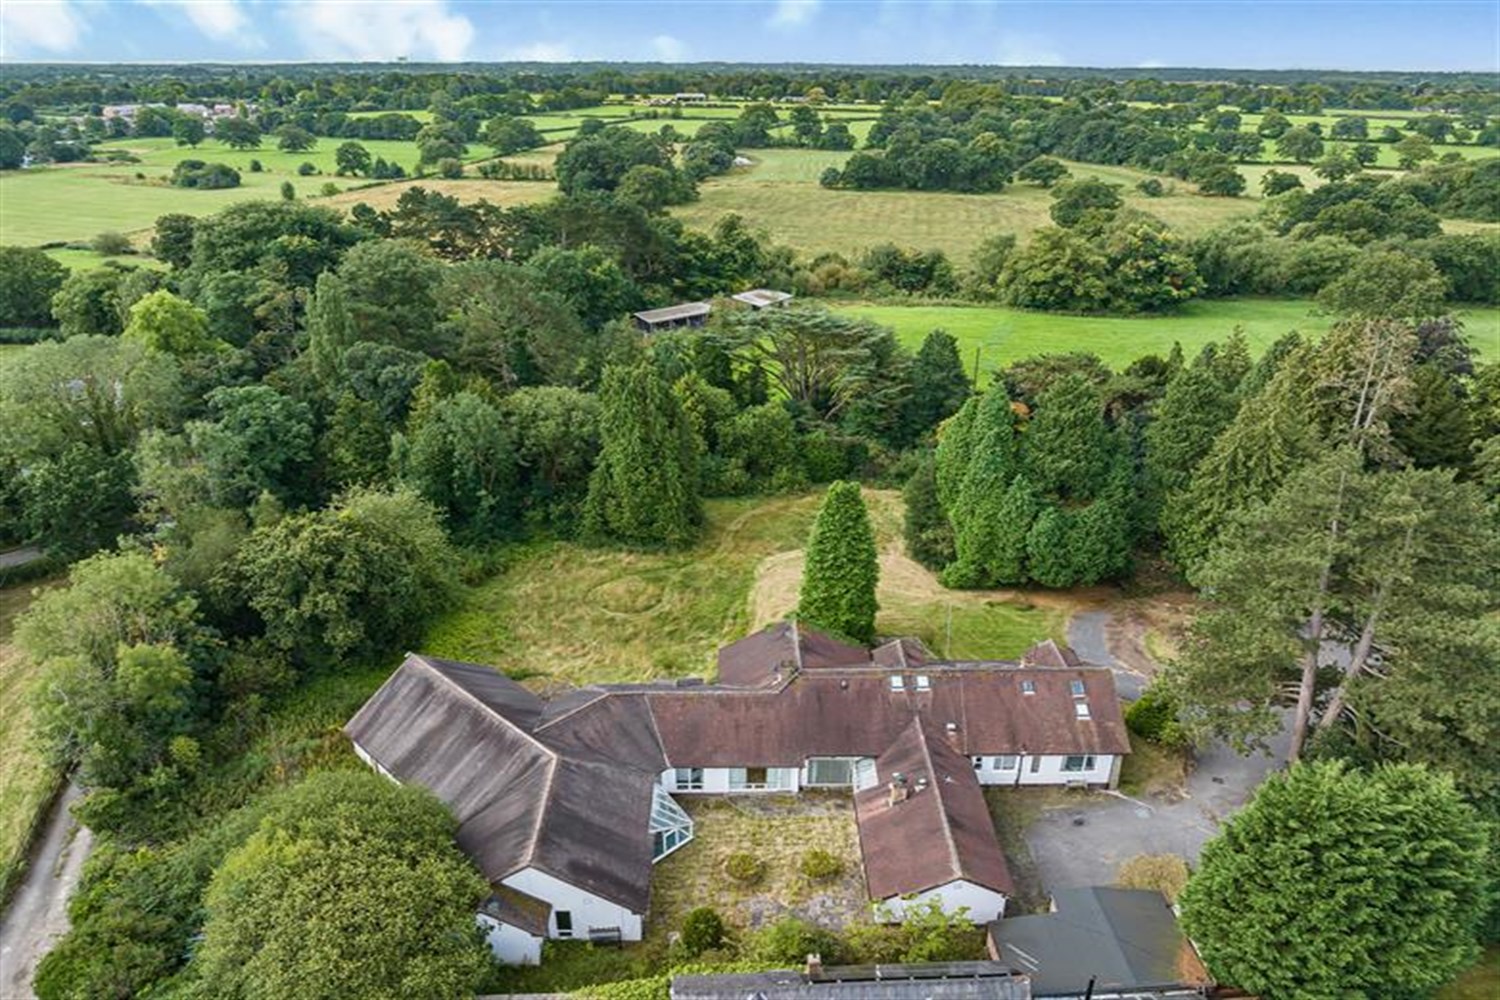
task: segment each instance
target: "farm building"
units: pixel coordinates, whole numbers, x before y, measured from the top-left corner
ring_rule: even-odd
[[[1011,882],[982,793],[982,785],[1113,785],[1129,744],[1109,670],[1083,666],[1028,666],[1011,661],[953,662],[935,660],[917,639],[897,639],[872,649],[846,644],[795,623],[783,622],[721,649],[718,680],[588,686],[543,699],[491,668],[411,654],[344,728],[361,759],[387,777],[427,787],[451,808],[459,821],[457,840],[497,892],[479,916],[496,954],[509,962],[536,962],[542,938],[640,941],[648,907],[652,866],[694,837],[693,823],[673,795],[797,793],[805,788],[851,790],[868,893],[878,918],[899,922],[908,899],[937,899],[950,911],[966,905],[977,924],[1002,916]]]
[[[633,313],[633,317],[639,330],[646,333],[654,333],[684,327],[702,327],[713,309],[709,302],[693,302]]]
[[[783,306],[794,298],[791,293],[767,289],[752,289],[731,296],[734,300],[750,306],[754,310]]]
[[[1089,886],[1056,891],[1050,913],[1008,918],[991,923],[987,934],[990,957],[1029,975],[1036,998],[1072,998],[1091,993],[1096,997],[1124,995],[1167,999],[1201,997],[1211,982],[1192,945],[1179,928],[1172,908],[1158,891]]]

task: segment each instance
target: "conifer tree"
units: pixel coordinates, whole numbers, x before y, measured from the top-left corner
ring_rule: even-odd
[[[1464,470],[1472,463],[1471,451],[1474,440],[1473,423],[1461,387],[1434,363],[1417,366],[1413,376],[1412,411],[1392,420],[1393,439],[1397,447],[1418,468],[1449,467]]]
[[[601,451],[591,478],[584,510],[584,535],[638,545],[683,546],[695,540],[702,517],[696,444],[692,430],[674,394],[648,363],[605,368],[600,390],[601,414]]]
[[[1463,802],[1448,778],[1408,764],[1357,772],[1337,763],[1299,765],[1266,781],[1251,800],[1203,850],[1199,866],[1180,897],[1183,926],[1216,978],[1263,997],[1306,997],[1426,995],[1449,980],[1477,957],[1476,931],[1485,906],[1486,830],[1475,811]],[[1391,919],[1392,900],[1403,900],[1402,919]]]
[[[907,440],[914,441],[929,433],[941,422],[956,413],[970,396],[971,387],[959,356],[955,339],[944,330],[937,329],[927,335],[915,357],[911,372],[911,389],[904,408],[904,421]]]
[[[810,625],[826,629],[867,644],[874,641],[877,598],[878,562],[873,531],[857,483],[840,481],[830,485],[809,537],[797,616]]]
[[[1027,537],[1027,563],[1031,577],[1043,586],[1055,588],[1067,588],[1077,581],[1070,547],[1070,518],[1067,512],[1054,505],[1047,507],[1036,519]]]
[[[955,558],[954,539],[952,526],[938,496],[935,462],[932,453],[926,453],[903,489],[903,500],[905,509],[904,532],[908,554],[922,565],[934,570],[940,570]]]
[[[1182,493],[1190,484],[1193,471],[1234,416],[1237,402],[1208,368],[1196,365],[1182,370],[1171,379],[1163,396],[1154,408],[1151,421],[1145,429],[1145,485],[1148,521],[1153,521],[1167,496]]]
[[[1106,483],[1112,463],[1114,443],[1104,419],[1102,401],[1097,387],[1083,375],[1074,373],[1059,378],[1039,396],[1036,414],[1028,428],[1025,441],[1025,466],[1035,488],[1042,493],[1065,499],[1091,499]]]
[[[993,393],[999,391],[998,386],[984,396],[970,398],[953,417],[943,423],[939,430],[934,469],[935,483],[938,497],[945,510],[952,511],[958,504],[959,496],[972,454],[977,433],[974,429],[980,407]]]
[[[943,572],[942,579],[946,586],[976,588],[1023,583],[1027,579],[1025,562],[1028,537],[1041,504],[1028,478],[1023,475],[1014,476],[1006,485],[1004,470],[994,452],[978,456],[965,487],[962,518],[955,523],[956,561]]]

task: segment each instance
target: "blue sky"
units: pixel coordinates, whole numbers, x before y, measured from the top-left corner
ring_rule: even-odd
[[[0,55],[7,59],[62,61],[232,61],[383,60],[572,60],[1035,64],[1046,65],[1469,70],[1500,72],[1500,3],[1495,0],[1046,0],[684,0],[680,2],[550,2],[449,0],[0,0]]]

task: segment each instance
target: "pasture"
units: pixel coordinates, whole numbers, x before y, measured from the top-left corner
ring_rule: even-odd
[[[342,191],[371,183],[363,178],[334,176],[336,148],[344,140],[320,139],[316,147],[304,152],[281,152],[268,139],[265,148],[237,152],[211,140],[194,149],[176,146],[170,138],[124,139],[100,145],[99,151],[125,150],[140,158],[140,163],[81,163],[0,173],[0,244],[23,245],[86,240],[103,231],[130,233],[150,227],[159,215],[176,212],[197,216],[211,214],[240,201],[279,198],[282,181],[291,181],[301,198],[317,194],[329,182]],[[241,186],[227,189],[197,190],[174,187],[166,180],[174,166],[185,158],[225,163],[241,172]],[[361,142],[372,154],[413,170],[418,158],[415,143],[387,140]],[[472,146],[468,158],[471,162],[489,157],[488,147]],[[322,173],[299,177],[297,167],[307,161]],[[251,173],[250,161],[259,160],[264,170]]]
[[[850,257],[871,246],[888,242],[910,247],[943,249],[958,264],[964,264],[984,238],[1009,231],[1024,240],[1037,227],[1050,224],[1051,192],[1028,184],[1014,184],[995,194],[964,194],[945,192],[826,190],[817,181],[826,167],[842,165],[848,153],[793,149],[747,150],[755,164],[703,182],[699,200],[671,211],[689,225],[706,229],[724,214],[738,213],[754,228],[768,232],[775,240],[811,254],[834,251]],[[1169,194],[1149,199],[1134,187],[1150,174],[1128,168],[1069,163],[1074,177],[1095,177],[1125,186],[1126,205],[1157,215],[1182,234],[1194,234],[1251,213],[1259,206],[1258,198],[1211,198],[1197,195],[1190,184],[1169,181]]]
[[[1165,356],[1176,341],[1190,358],[1206,342],[1225,339],[1237,328],[1242,330],[1254,355],[1291,330],[1316,337],[1327,331],[1331,317],[1319,314],[1311,300],[1241,298],[1190,301],[1173,314],[1141,317],[1079,316],[1032,312],[997,306],[958,306],[858,303],[836,306],[838,310],[892,327],[905,345],[915,350],[930,331],[941,327],[957,339],[962,362],[973,372],[976,364],[982,382],[996,368],[1022,358],[1045,353],[1090,352],[1118,370],[1146,353]],[[1500,357],[1500,307],[1461,307],[1470,340],[1486,358]]]

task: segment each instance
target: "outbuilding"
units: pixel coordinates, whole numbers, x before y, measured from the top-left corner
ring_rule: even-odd
[[[709,302],[690,302],[662,308],[637,312],[633,315],[637,328],[646,333],[655,333],[682,327],[702,327],[713,309]]]

